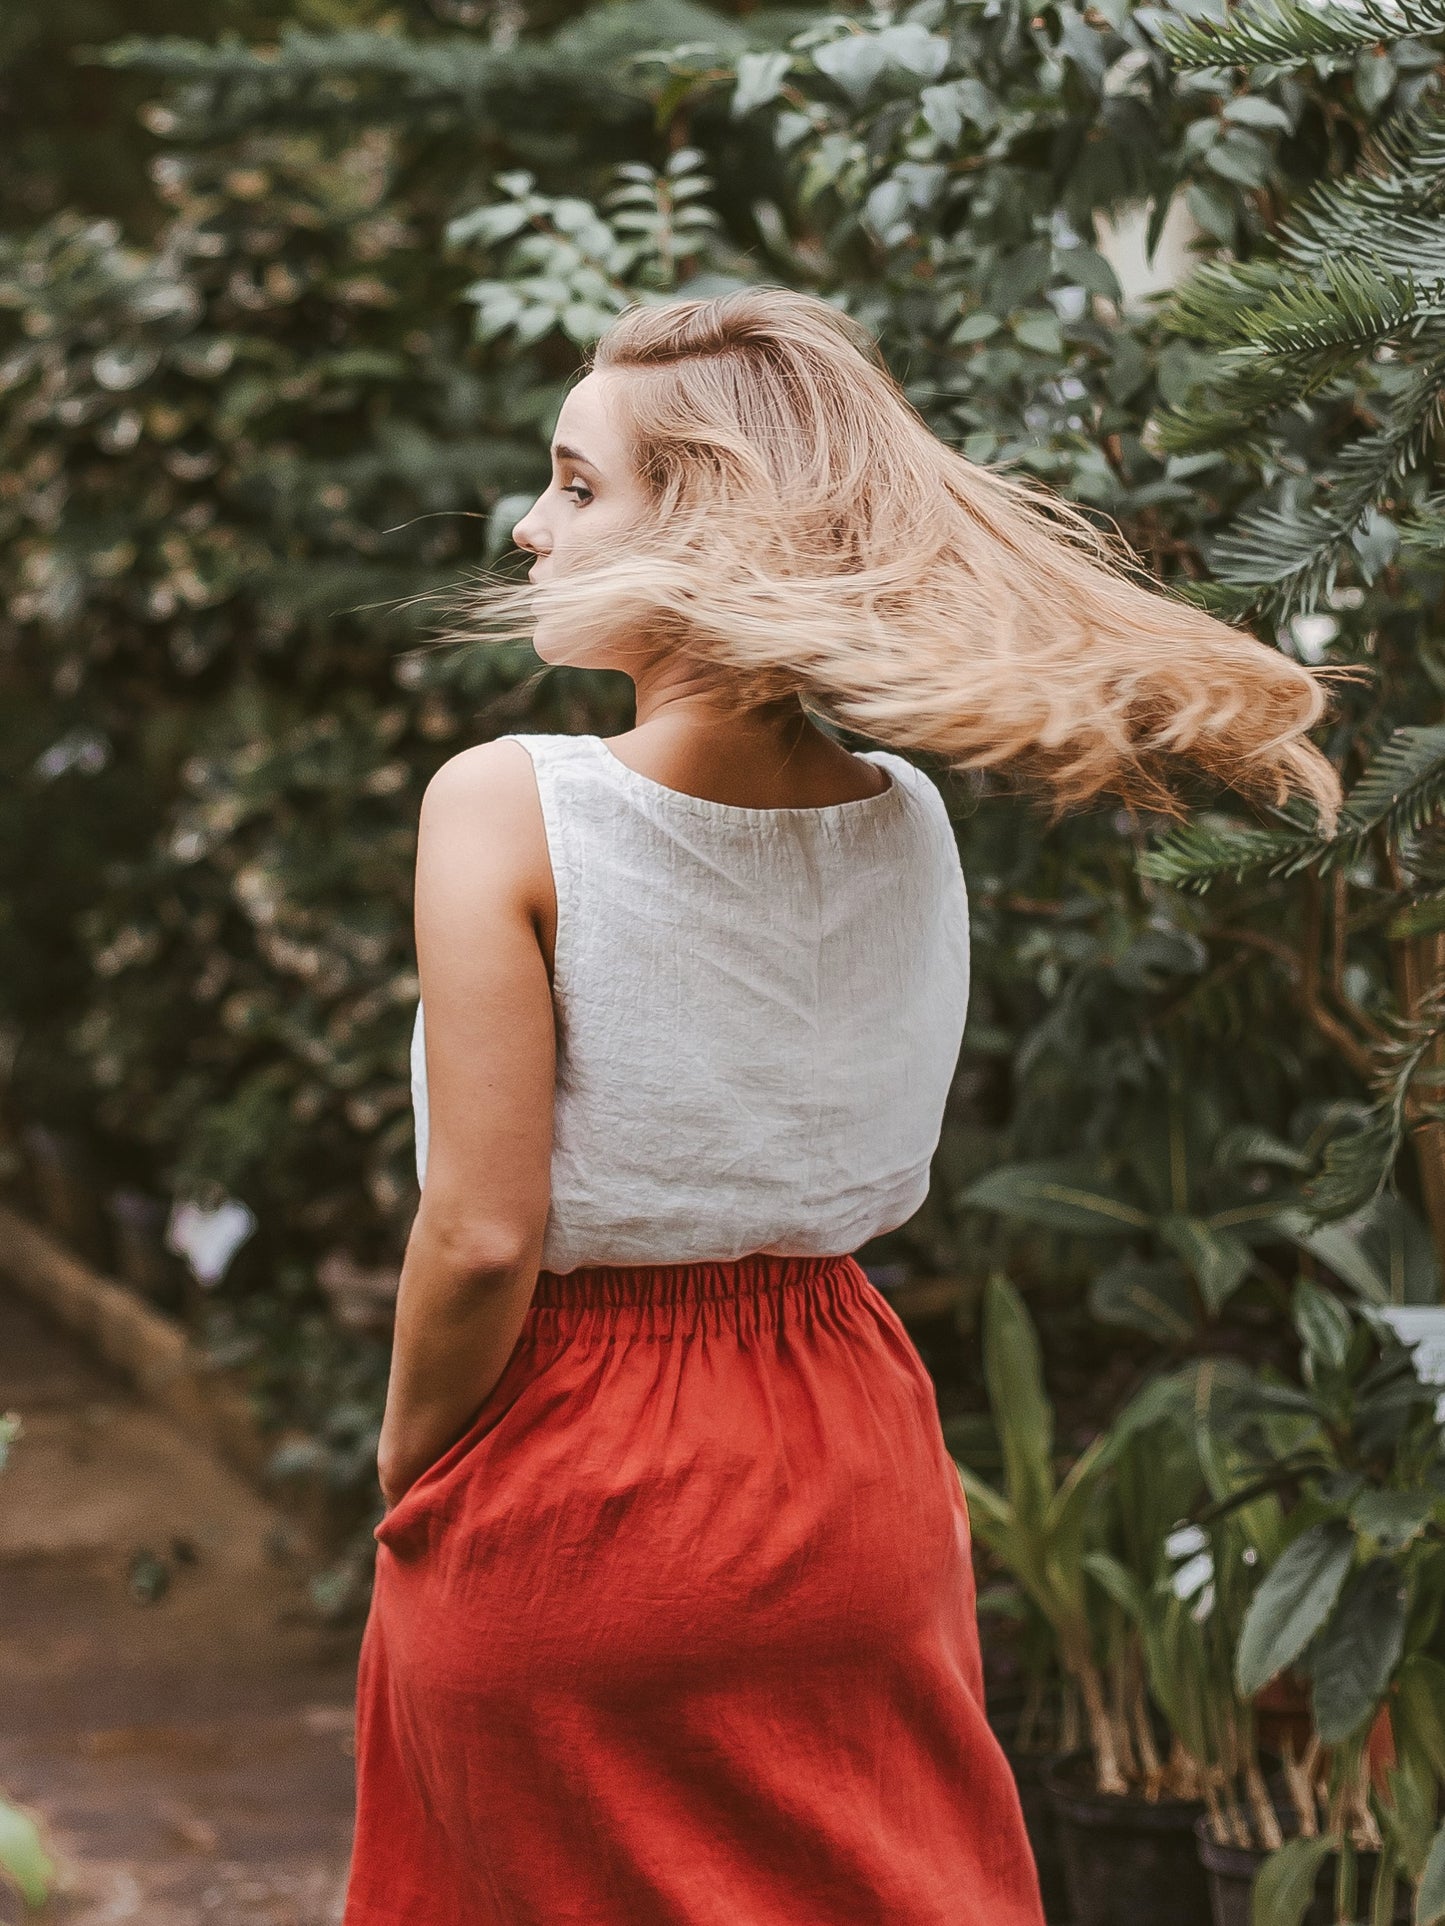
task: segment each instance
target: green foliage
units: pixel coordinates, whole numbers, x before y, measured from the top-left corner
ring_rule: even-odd
[[[1292,1839],[1272,1856],[1257,1876],[1252,1897],[1252,1916],[1255,1926],[1300,1926],[1314,1898],[1318,1873],[1337,1843],[1331,1836]]]
[[[1445,811],[1445,731],[1430,721],[1445,685],[1437,620],[1445,539],[1437,430],[1445,387],[1445,252],[1439,215],[1445,188],[1445,117],[1439,85],[1444,16],[1433,0],[1393,7],[1298,7],[1289,0],[1248,0],[1226,17],[1164,21],[1159,35],[1180,63],[1216,73],[1227,65],[1275,75],[1353,58],[1354,92],[1368,119],[1387,100],[1393,109],[1357,149],[1287,208],[1269,248],[1242,260],[1205,266],[1173,296],[1167,319],[1180,336],[1208,351],[1191,387],[1160,421],[1159,444],[1182,455],[1230,452],[1252,470],[1257,486],[1210,548],[1217,607],[1260,610],[1288,635],[1344,636],[1335,611],[1359,608],[1363,649],[1355,666],[1384,672],[1365,727],[1344,743],[1360,766],[1334,835],[1299,821],[1280,828],[1211,821],[1174,832],[1143,861],[1146,874],[1175,888],[1202,889],[1221,879],[1294,885],[1317,929],[1320,878],[1336,877],[1336,958],[1326,1014],[1321,991],[1314,1007],[1373,1086],[1376,1102],[1330,1149],[1306,1202],[1321,1218],[1353,1211],[1395,1175],[1405,1142],[1415,1139],[1437,1244],[1445,1244],[1445,1145],[1437,1090],[1443,1046],[1438,1000],[1445,983],[1438,848]],[[1393,1000],[1364,1009],[1343,991],[1342,945],[1349,943],[1345,903],[1352,888],[1367,898],[1356,928],[1382,932],[1392,948]]]
[[[1380,5],[1377,0],[1360,0],[1359,6],[1300,5],[1294,0],[1247,0],[1223,18],[1202,17],[1164,23],[1159,37],[1181,64],[1198,67],[1234,65],[1294,68],[1308,61],[1353,55],[1358,49],[1402,38],[1402,31],[1422,35],[1445,32],[1445,9],[1434,0],[1410,0],[1409,5]]]
[[[1246,1619],[1236,1660],[1237,1680],[1241,1695],[1251,1697],[1299,1657],[1333,1611],[1353,1560],[1353,1541],[1347,1527],[1333,1520],[1310,1528],[1290,1546],[1262,1583]]]
[[[36,1821],[28,1814],[0,1798],[0,1874],[20,1895],[28,1907],[40,1908],[53,1890],[56,1869],[46,1850]]]
[[[146,122],[160,143],[152,224],[144,234],[68,212],[0,243],[0,550],[8,584],[0,732],[22,780],[4,803],[0,1021],[14,1047],[8,1099],[17,1113],[86,1126],[114,1164],[168,1194],[243,1196],[262,1221],[244,1283],[226,1283],[306,1411],[325,1461],[351,1475],[366,1451],[370,1361],[317,1376],[346,1420],[331,1428],[309,1373],[321,1313],[313,1278],[337,1251],[362,1263],[396,1261],[413,1207],[406,1037],[416,986],[407,931],[412,836],[421,789],[442,757],[499,729],[621,726],[615,685],[543,672],[527,652],[417,646],[476,561],[502,559],[515,513],[546,476],[545,441],[580,353],[621,305],[758,279],[822,291],[875,328],[903,384],[936,431],[973,457],[1057,486],[1134,541],[1144,561],[1175,584],[1199,578],[1240,512],[1300,513],[1291,555],[1336,511],[1304,497],[1317,437],[1348,414],[1340,384],[1383,344],[1370,433],[1392,429],[1420,399],[1391,372],[1426,367],[1432,207],[1419,197],[1431,142],[1426,61],[1403,42],[1385,72],[1324,59],[1243,85],[1214,72],[1182,77],[1162,44],[1158,16],[1118,5],[978,8],[961,0],[835,14],[661,1],[488,13],[473,27],[442,26],[428,9],[309,16],[271,37],[126,40],[89,81],[154,87]],[[1309,897],[1290,892],[1317,870],[1365,903],[1334,950],[1350,1005],[1383,1031],[1393,1010],[1390,918],[1429,915],[1430,896],[1395,887],[1375,846],[1383,834],[1445,900],[1431,776],[1396,769],[1390,734],[1424,756],[1429,646],[1415,640],[1439,492],[1411,471],[1407,515],[1372,498],[1337,582],[1371,599],[1336,612],[1356,654],[1375,636],[1389,700],[1359,699],[1329,740],[1341,761],[1374,757],[1382,796],[1358,783],[1354,839],[1292,870],[1307,824],[1221,828],[1240,880],[1223,906],[1188,892],[1189,877],[1140,871],[1153,825],[1103,807],[1044,833],[1035,811],[993,778],[945,781],[971,886],[975,962],[970,1033],[925,1210],[870,1254],[921,1271],[984,1278],[1005,1260],[1030,1282],[1086,1292],[1101,1319],[1185,1348],[1229,1321],[1279,1318],[1297,1248],[1359,1288],[1392,1295],[1380,1215],[1342,1226],[1332,1243],[1289,1214],[1332,1126],[1369,1089],[1361,1062],[1343,1053],[1302,989],[1324,938]],[[1137,215],[1151,246],[1187,216],[1201,250],[1229,254],[1171,335],[1126,273],[1122,234]],[[1161,1580],[1117,1538],[1081,1579],[1096,1658]],[[1259,326],[1248,433],[1220,361],[1236,319]],[[1374,172],[1339,173],[1383,112],[1402,116]],[[1229,434],[1173,443],[1211,394]],[[1374,220],[1380,245],[1358,253],[1339,221]],[[1308,197],[1329,164],[1350,204]],[[1282,268],[1270,225],[1295,209]]]
[[[54,1882],[56,1869],[47,1852],[39,1827],[32,1816],[0,1797],[0,1877],[11,1885],[28,1907],[40,1907],[50,1895]],[[0,1413],[0,1470],[4,1469],[10,1449],[22,1428],[19,1418],[11,1413]]]

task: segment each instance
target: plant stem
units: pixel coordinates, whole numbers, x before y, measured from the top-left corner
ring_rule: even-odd
[[[1371,1926],[1393,1926],[1398,1875],[1398,1854],[1393,1841],[1386,1841],[1377,1862],[1372,1894]]]
[[[1106,1706],[1100,1673],[1090,1656],[1078,1655],[1071,1667],[1082,1695],[1084,1715],[1095,1763],[1097,1790],[1102,1794],[1126,1795],[1128,1789],[1116,1752],[1114,1729]]]
[[[1164,1772],[1154,1741],[1142,1668],[1136,1652],[1132,1669],[1129,1711],[1144,1784],[1144,1798],[1152,1803],[1157,1801],[1163,1788]]]
[[[1283,1843],[1283,1834],[1261,1771],[1257,1755],[1251,1748],[1246,1755],[1243,1768],[1244,1781],[1255,1830],[1257,1844],[1269,1851],[1277,1850]]]
[[[1066,1754],[1076,1751],[1080,1748],[1082,1741],[1079,1694],[1076,1683],[1072,1677],[1066,1676],[1062,1684],[1059,1741],[1060,1752]]]
[[[1127,1782],[1138,1778],[1139,1772],[1131,1741],[1129,1655],[1125,1645],[1116,1655],[1108,1670],[1108,1698],[1110,1722],[1113,1730],[1115,1754],[1121,1772]]]
[[[1295,1760],[1292,1741],[1285,1737],[1282,1764],[1287,1785],[1297,1818],[1299,1837],[1316,1838],[1319,1832],[1319,1810],[1316,1798],[1315,1781],[1321,1748],[1318,1736],[1313,1735],[1301,1760]]]
[[[1206,1777],[1202,1789],[1211,1834],[1217,1844],[1226,1845],[1230,1843],[1225,1819],[1216,1787],[1212,1781]]]

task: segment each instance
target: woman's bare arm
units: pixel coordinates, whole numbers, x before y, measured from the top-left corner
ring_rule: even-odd
[[[415,927],[425,1024],[430,1131],[424,1189],[403,1262],[388,1393],[378,1455],[382,1491],[390,1504],[461,1435],[498,1379],[515,1345],[535,1286],[548,1207],[555,1069],[555,1037],[547,955],[556,916],[545,834],[530,757],[519,743],[499,742],[465,751],[438,770],[422,798],[416,868]]]

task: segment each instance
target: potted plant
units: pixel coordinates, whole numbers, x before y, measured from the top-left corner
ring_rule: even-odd
[[[1127,1560],[1159,1535],[1158,1519],[1178,1519],[1198,1484],[1198,1471],[1182,1449],[1159,1455],[1173,1387],[1150,1387],[1058,1478],[1054,1463],[1054,1416],[1044,1388],[1036,1333],[1022,1300],[1007,1278],[998,1273],[989,1280],[983,1310],[983,1363],[1004,1465],[1001,1490],[959,1466],[976,1537],[1008,1571],[1050,1632],[1065,1691],[1065,1723],[1074,1719],[1083,1744],[1056,1760],[1045,1774],[1059,1823],[1071,1915],[1078,1926],[1209,1926],[1207,1891],[1194,1847],[1192,1824],[1201,1808],[1198,1769],[1181,1744],[1161,1741],[1145,1680],[1140,1635],[1131,1606],[1140,1588]]]
[[[1335,1295],[1301,1279],[1292,1306],[1301,1351],[1298,1384],[1269,1368],[1196,1369],[1195,1437],[1212,1498],[1199,1516],[1191,1584],[1200,1604],[1187,1617],[1177,1609],[1151,1663],[1151,1682],[1174,1720],[1189,1723],[1191,1696],[1201,1710],[1193,1741],[1208,1769],[1248,1795],[1211,1798],[1199,1828],[1201,1857],[1209,1872],[1217,1926],[1321,1926],[1368,1917],[1372,1926],[1390,1926],[1404,1899],[1402,1880],[1414,1887],[1419,1922],[1445,1917],[1445,1843],[1435,1844],[1436,1796],[1445,1776],[1445,1667],[1437,1656],[1445,1582],[1445,1457],[1432,1393],[1420,1383],[1409,1354],[1378,1313],[1355,1314]],[[1280,1773],[1266,1795],[1257,1713],[1268,1692],[1280,1743]]]

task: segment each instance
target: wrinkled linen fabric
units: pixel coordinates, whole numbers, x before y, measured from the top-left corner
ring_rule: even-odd
[[[582,1265],[723,1260],[760,1250],[822,1255],[846,1252],[910,1217],[922,1203],[964,1026],[969,990],[969,907],[954,835],[938,787],[901,757],[879,750],[868,756],[893,778],[882,793],[817,808],[745,809],[684,795],[629,769],[596,736],[518,735],[534,764],[558,902],[553,990],[559,1043],[550,1205],[542,1263],[557,1273]],[[424,1009],[417,1003],[411,1058],[418,1177],[424,1184],[429,1130]]]
[[[966,1510],[942,1437],[931,1383],[895,1314],[851,1258],[754,1256],[733,1262],[544,1273],[508,1368],[465,1435],[406,1491],[377,1527],[377,1581],[362,1647],[357,1726],[358,1816],[344,1926],[1043,1926],[1037,1883],[1010,1769],[985,1719]]]

